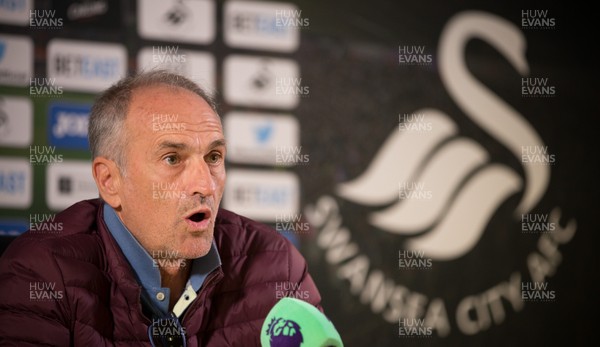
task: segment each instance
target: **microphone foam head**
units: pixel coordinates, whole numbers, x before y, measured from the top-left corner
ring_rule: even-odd
[[[340,336],[330,320],[314,306],[304,301],[295,298],[285,297],[280,300],[271,310],[267,316],[263,324],[261,334],[261,347],[344,347]]]

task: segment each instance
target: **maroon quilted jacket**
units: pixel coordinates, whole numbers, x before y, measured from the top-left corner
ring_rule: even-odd
[[[140,300],[141,287],[136,281],[130,266],[102,220],[102,204],[98,199],[79,202],[57,215],[53,222],[62,226],[62,232],[28,231],[13,241],[0,259],[0,346],[19,346],[149,346],[148,329],[151,320],[143,315]],[[185,313],[182,321],[187,337],[187,346],[258,346],[261,327],[266,316],[281,295],[277,291],[276,284],[287,283],[299,284],[304,299],[320,309],[320,295],[309,273],[304,259],[291,243],[272,229],[226,210],[221,210],[217,217],[214,236],[223,265],[208,276],[196,300]]]

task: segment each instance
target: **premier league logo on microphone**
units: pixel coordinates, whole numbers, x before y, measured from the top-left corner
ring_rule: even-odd
[[[266,332],[269,337],[270,345],[272,347],[300,347],[303,341],[303,337],[300,331],[300,326],[294,321],[276,317],[273,317],[270,322]]]
[[[262,326],[260,339],[262,347],[282,347],[319,346],[342,347],[344,346],[339,334],[331,322],[321,311],[311,304],[295,298],[285,297],[276,303],[265,319]],[[301,331],[301,325],[305,335],[304,337]]]

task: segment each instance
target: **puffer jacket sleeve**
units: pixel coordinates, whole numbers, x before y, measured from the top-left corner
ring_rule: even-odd
[[[296,283],[299,285],[295,288],[300,288],[306,293],[303,298],[303,299],[316,307],[323,313],[323,309],[321,305],[321,296],[316,285],[308,271],[308,266],[305,259],[291,242],[288,241],[289,255],[290,277],[289,281],[292,283]]]
[[[50,247],[45,242],[34,237],[24,235],[12,242],[0,259],[0,346],[67,346],[71,345],[69,321],[69,306],[62,274]]]

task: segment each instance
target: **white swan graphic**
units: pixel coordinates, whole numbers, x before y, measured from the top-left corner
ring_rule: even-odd
[[[522,190],[522,197],[515,211],[515,217],[529,212],[543,196],[549,183],[550,173],[548,166],[528,163],[523,166],[525,182],[518,173],[506,166],[490,162],[489,155],[480,144],[470,139],[458,136],[457,126],[448,115],[436,109],[422,109],[414,112],[424,117],[407,122],[425,122],[431,125],[431,130],[425,134],[403,129],[390,135],[363,174],[354,180],[340,184],[337,190],[338,195],[349,200],[366,205],[382,205],[397,201],[385,209],[372,213],[369,220],[372,225],[388,232],[404,235],[415,235],[407,241],[406,248],[423,251],[429,257],[436,260],[450,260],[463,256],[476,245],[494,212],[503,201]],[[535,130],[520,114],[471,75],[465,63],[464,52],[466,44],[474,37],[483,40],[499,51],[522,76],[528,75],[529,70],[525,55],[526,42],[524,36],[516,26],[500,17],[480,11],[466,11],[451,18],[443,30],[438,49],[441,79],[452,98],[470,119],[502,144],[520,159],[522,146],[542,146],[543,142]],[[433,199],[398,199],[398,182],[423,182],[433,193]]]

